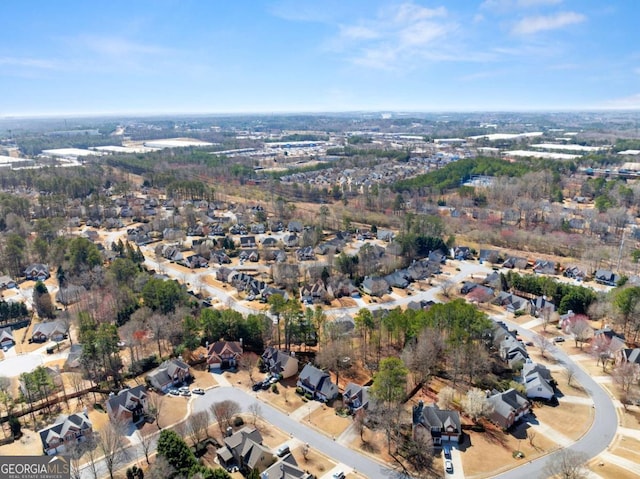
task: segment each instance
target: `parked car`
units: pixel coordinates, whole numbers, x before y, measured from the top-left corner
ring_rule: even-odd
[[[193,394],[204,395],[205,393],[205,391],[201,388],[195,388],[191,391]]]
[[[448,444],[444,444],[443,447],[443,451],[445,459],[451,459],[451,449],[449,445]]]
[[[261,389],[262,387],[262,383],[260,382],[256,382],[258,383],[253,384],[252,389],[253,391],[257,391]]]
[[[556,336],[558,337],[554,337],[553,341],[557,343],[561,342],[565,342],[565,338],[561,336]]]
[[[180,391],[177,389],[170,389],[169,392],[170,395],[174,396],[178,396],[180,395]]]
[[[333,473],[332,477],[335,479],[344,479],[345,477],[345,476],[344,472],[340,471],[339,472]]]
[[[178,389],[181,393],[185,391],[189,391],[189,387],[187,386],[183,386]]]
[[[450,474],[453,473],[453,464],[451,460],[446,460],[445,463],[445,468],[446,472]]]
[[[188,390],[180,391],[181,396],[187,397],[191,396],[191,392],[187,389]]]
[[[261,384],[261,389],[265,390],[269,389],[270,385],[271,384],[267,381],[263,381],[263,382],[259,384]]]
[[[279,448],[276,453],[278,457],[282,457],[290,453],[290,448],[288,445],[284,445]]]

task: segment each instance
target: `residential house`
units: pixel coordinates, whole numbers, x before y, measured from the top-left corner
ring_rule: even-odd
[[[389,285],[385,279],[380,277],[366,277],[362,283],[362,289],[365,293],[370,295],[380,297],[389,292]]]
[[[390,242],[394,239],[395,235],[393,231],[387,229],[379,228],[378,229],[376,235],[378,239],[383,241]]]
[[[65,452],[67,446],[86,440],[93,432],[92,425],[85,412],[68,415],[63,415],[58,418],[54,424],[38,431],[41,441],[44,453],[47,455],[53,455],[59,453]]]
[[[264,234],[266,231],[265,225],[262,223],[255,223],[250,225],[250,232],[254,234]]]
[[[338,388],[331,380],[330,376],[327,372],[323,371],[308,363],[305,366],[299,375],[297,383],[297,386],[302,388],[306,392],[311,394],[314,398],[324,402],[332,400],[338,395]]]
[[[184,259],[182,263],[187,267],[192,269],[199,268],[208,268],[208,260],[202,256],[198,254],[194,254]]]
[[[349,409],[352,414],[361,409],[367,409],[369,404],[369,394],[367,386],[361,386],[354,383],[348,383],[342,396],[344,405],[349,408]]]
[[[0,290],[6,289],[17,288],[17,284],[10,276],[2,275],[4,276],[0,276]]]
[[[479,253],[478,259],[481,264],[485,262],[493,263],[497,263],[499,260],[500,254],[498,250],[485,249],[481,249]]]
[[[284,235],[282,240],[285,246],[288,247],[294,247],[298,246],[299,242],[299,236],[295,233],[289,233],[291,234],[286,234]]]
[[[145,385],[140,385],[133,388],[124,389],[117,394],[111,394],[106,403],[106,409],[110,419],[113,421],[130,421],[135,424],[141,421],[146,413],[148,393]]]
[[[241,236],[240,239],[240,247],[243,248],[255,248],[256,246],[256,240],[255,236]]]
[[[303,470],[299,467],[295,458],[291,453],[289,453],[262,472],[259,479],[311,479],[315,477],[311,474]]]
[[[15,343],[13,334],[11,328],[4,328],[0,329],[0,348],[9,347],[13,346]]]
[[[276,238],[272,237],[267,237],[263,239],[262,240],[262,246],[265,247],[274,247],[276,246],[278,241]]]
[[[527,299],[518,296],[511,293],[506,292],[502,291],[504,292],[500,292],[494,301],[494,303],[503,307],[509,312],[514,313],[517,311],[524,311],[528,308],[529,302]]]
[[[352,333],[355,329],[355,321],[351,315],[345,313],[342,315],[337,317],[332,321],[325,323],[328,329],[329,327],[333,333],[339,335],[346,335]]]
[[[384,277],[384,279],[390,287],[403,289],[407,287],[410,283],[406,275],[406,270],[396,270],[396,271]]]
[[[595,273],[594,277],[597,283],[598,283],[610,286],[616,286],[616,285],[620,278],[618,275],[609,270],[602,269],[598,269]]]
[[[298,261],[310,261],[315,260],[315,254],[312,246],[307,246],[302,248],[301,248],[296,251],[296,254]]]
[[[70,346],[69,353],[65,362],[63,366],[64,371],[76,370],[82,366],[81,360],[83,348],[84,347],[80,344],[77,343]]]
[[[458,246],[452,249],[452,257],[457,260],[466,260],[471,258],[472,256],[470,247],[464,246]]]
[[[184,258],[179,246],[175,244],[170,245],[164,245],[162,248],[161,254],[164,258],[174,262],[183,262]]]
[[[305,284],[300,290],[300,297],[302,302],[306,304],[321,303],[326,299],[328,295],[327,290],[322,280],[318,280],[312,284]]]
[[[554,313],[556,311],[556,307],[554,303],[547,300],[545,296],[539,296],[530,300],[530,314],[537,317],[544,316],[545,312],[548,314]]]
[[[62,341],[68,333],[68,327],[60,321],[50,321],[48,322],[43,322],[35,324],[32,331],[32,336],[31,340],[34,342],[44,342],[49,340],[56,341]]]
[[[27,280],[40,281],[44,281],[50,277],[50,273],[48,265],[37,263],[29,265],[24,272]]]
[[[417,405],[413,407],[413,434],[416,439],[424,438],[426,434],[430,434],[434,445],[441,445],[443,441],[459,442],[462,432],[460,417],[458,411],[448,410],[440,410],[436,404],[425,406],[423,402],[419,401]]]
[[[220,341],[212,343],[208,346],[207,359],[209,370],[223,370],[233,368],[235,368],[239,359],[243,353],[243,347],[241,342],[229,341]]]
[[[281,351],[273,347],[267,347],[261,357],[264,365],[268,372],[281,375],[285,379],[293,376],[298,373],[298,359],[294,356]]]
[[[502,265],[504,268],[508,268],[512,269],[516,268],[521,270],[526,269],[528,262],[526,258],[514,256],[510,256],[504,261]]]
[[[552,261],[538,259],[534,262],[533,271],[538,274],[547,274],[552,275],[556,273],[556,263]]]
[[[469,281],[464,281],[460,291],[461,294],[465,295],[469,293],[479,286],[479,284],[475,282]]]
[[[524,364],[521,373],[522,382],[526,390],[526,397],[532,399],[540,399],[549,400],[553,398],[555,394],[553,384],[554,382],[548,369],[543,365],[535,363],[528,359]]]
[[[210,261],[219,265],[226,264],[230,264],[231,260],[224,250],[217,250],[216,251],[212,251],[210,254]]]
[[[569,266],[564,270],[563,275],[567,277],[575,279],[578,281],[582,281],[586,278],[586,274],[582,269],[577,266],[573,265],[574,266]]]
[[[619,364],[625,362],[640,365],[640,348],[636,348],[632,349],[628,348],[623,348],[625,349],[620,350],[618,358],[616,361]]]
[[[183,383],[191,377],[189,367],[186,363],[179,359],[173,359],[164,361],[161,365],[149,373],[146,377],[147,382],[158,391],[166,392],[173,386]]]
[[[515,367],[518,363],[523,363],[527,361],[528,357],[528,353],[525,347],[521,341],[517,339],[515,332],[509,330],[505,323],[499,321],[495,323],[493,333],[493,344],[498,351],[500,356],[511,368]]]
[[[265,470],[273,461],[274,457],[268,448],[262,445],[263,439],[259,431],[254,427],[245,427],[223,439],[224,446],[218,449],[216,452],[220,465],[225,468],[235,466],[244,471],[257,469],[259,472]]]
[[[443,252],[439,250],[435,250],[435,251],[430,252],[428,256],[428,259],[430,263],[441,264],[445,264],[446,260],[446,256]]]
[[[293,220],[288,223],[287,231],[291,233],[299,233],[303,231],[303,226],[301,222],[299,221]]]
[[[494,390],[488,398],[488,402],[493,406],[493,411],[489,416],[490,420],[505,430],[508,429],[523,417],[529,413],[531,409],[531,403],[526,397],[512,388],[504,392],[499,392]]]

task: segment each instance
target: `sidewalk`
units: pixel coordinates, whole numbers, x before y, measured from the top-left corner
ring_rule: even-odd
[[[304,419],[309,417],[311,413],[320,408],[324,404],[319,401],[310,401],[298,408],[289,414],[291,418],[297,421],[300,421]]]

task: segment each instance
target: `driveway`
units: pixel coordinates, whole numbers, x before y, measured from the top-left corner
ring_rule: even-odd
[[[465,479],[462,460],[460,452],[455,444],[451,444],[451,459],[453,466],[453,473],[448,473],[444,469],[444,474],[445,478],[450,479]],[[444,466],[444,459],[443,460],[443,468]],[[444,457],[444,451],[442,456]]]
[[[618,417],[613,401],[607,392],[583,369],[574,363],[570,357],[560,348],[556,348],[553,353],[559,364],[565,367],[572,366],[575,370],[575,378],[582,385],[593,401],[595,409],[594,421],[588,432],[575,442],[564,449],[585,453],[590,458],[594,458],[606,450],[613,440],[616,434],[618,425]],[[543,477],[546,464],[556,460],[558,452],[533,460],[528,463],[492,477],[503,479],[519,479],[527,477]],[[505,322],[509,328],[517,329],[520,335],[531,341],[537,334],[527,330],[503,317],[498,318]]]

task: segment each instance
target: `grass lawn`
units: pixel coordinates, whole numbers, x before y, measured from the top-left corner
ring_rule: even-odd
[[[198,387],[206,390],[217,385],[216,381],[212,374],[207,371],[201,371],[191,368],[191,372],[194,378],[193,383],[189,386],[192,388]]]
[[[629,437],[621,436],[619,440],[617,441],[615,447],[610,451],[616,455],[637,463],[640,463],[640,441]]]
[[[43,454],[42,449],[42,444],[39,436],[37,432],[22,428],[22,437],[18,440],[6,445],[0,446],[0,455],[3,456],[15,455],[26,456],[39,456]]]
[[[552,427],[563,435],[571,439],[576,440],[588,431],[593,421],[593,408],[589,406],[576,404],[564,404],[557,407],[545,406],[534,408],[533,411],[540,422]]]
[[[323,405],[311,413],[311,425],[331,437],[338,437],[353,421],[349,418],[336,415],[335,409],[326,405]],[[309,416],[306,414],[302,422],[308,425],[309,421]]]
[[[619,415],[621,422],[621,426],[623,427],[635,429],[640,429],[640,407],[636,406],[629,406],[627,410],[621,409]]]
[[[486,477],[511,468],[519,466],[522,461],[530,460],[540,456],[556,448],[555,442],[539,434],[534,437],[533,448],[527,439],[518,440],[514,435],[503,432],[497,428],[490,430],[489,428],[484,433],[474,432],[469,433],[469,442],[463,444],[461,457],[466,478],[477,478]],[[514,451],[519,449],[524,453],[525,459],[515,459],[512,455]]]
[[[600,477],[604,479],[633,479],[637,478],[636,474],[632,472],[603,460],[598,459],[590,466],[590,470],[597,474]]]
[[[258,418],[254,426],[259,430],[263,438],[263,443],[266,447],[275,448],[290,438],[290,435],[272,425],[260,418]],[[246,426],[253,427],[254,425],[252,416],[244,414],[243,417]]]
[[[162,396],[162,405],[160,411],[159,424],[161,428],[167,427],[183,419],[187,412],[187,406],[189,398],[181,396],[172,396],[167,394]],[[148,394],[153,395],[158,393],[152,392]]]
[[[317,477],[324,476],[325,472],[333,468],[337,464],[332,461],[326,456],[318,452],[313,448],[309,448],[306,460],[303,454],[303,445],[295,448],[291,451],[297,462],[299,467],[307,472],[312,474]]]

